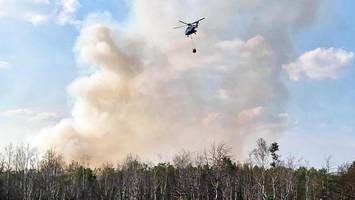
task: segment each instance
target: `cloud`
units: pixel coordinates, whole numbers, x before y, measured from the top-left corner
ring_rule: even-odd
[[[76,19],[75,18],[75,14],[80,4],[78,0],[61,0],[60,2],[61,10],[58,15],[57,17],[58,23],[62,25],[69,24],[77,25],[81,22]]]
[[[310,79],[318,80],[329,79],[334,79],[338,78],[340,72],[352,61],[354,57],[354,53],[342,49],[330,48],[327,49],[323,48],[319,48],[305,53],[301,56],[294,62],[283,66],[292,81],[298,81],[302,73]]]
[[[137,154],[145,158],[150,158],[160,154],[171,155],[182,149],[200,151],[214,143],[226,143],[233,147],[233,151],[237,157],[242,158],[247,155],[256,138],[261,137],[272,140],[279,137],[287,126],[284,120],[279,117],[279,113],[284,113],[284,106],[287,101],[287,91],[281,80],[282,69],[279,63],[286,60],[285,55],[291,53],[288,31],[282,30],[297,29],[311,23],[313,16],[308,4],[303,1],[283,1],[279,5],[257,0],[252,4],[243,5],[243,1],[226,0],[222,2],[218,0],[207,0],[188,1],[134,0],[131,4],[130,23],[119,24],[107,13],[90,14],[84,22],[74,50],[78,60],[89,67],[92,73],[86,76],[77,78],[69,87],[69,94],[73,101],[72,116],[63,120],[54,127],[41,131],[37,139],[38,148],[45,149],[53,146],[65,155],[68,160],[79,158],[84,154],[90,157],[93,164],[99,164],[109,161],[118,161],[130,153]],[[181,19],[192,21],[197,16],[207,17],[193,43],[180,32],[171,28]],[[244,25],[246,34],[238,33],[236,26],[231,26],[235,19],[243,18],[245,13],[253,13],[254,18],[261,21],[246,21]],[[265,16],[278,16],[289,8],[291,16],[274,18],[273,27],[261,26],[259,30],[254,29],[255,22],[262,24]],[[198,54],[192,54],[191,50],[194,45],[198,50]],[[236,12],[234,8],[245,9],[244,13]],[[214,12],[216,10],[224,10],[224,15]],[[319,1],[310,1],[312,5]],[[261,13],[256,12],[261,7]]]
[[[10,68],[10,66],[9,62],[1,60],[0,61],[0,69],[6,69]]]
[[[289,118],[289,114],[287,113],[279,113],[278,117],[279,115],[279,118],[285,119],[288,119]]]
[[[50,0],[33,0],[34,3],[39,4],[50,4]]]
[[[7,15],[8,11],[9,4],[7,0],[0,0],[0,8],[1,6],[0,13],[0,18],[5,17]]]
[[[20,143],[25,143],[32,144],[35,139],[37,134],[45,127],[52,126],[61,118],[57,113],[53,112],[40,111],[32,109],[24,108],[14,109],[0,112],[0,129],[4,135],[5,133],[7,137],[3,137],[0,143],[0,145],[5,145],[11,142]]]
[[[322,128],[324,128],[328,126],[328,124],[324,122],[322,122],[322,124],[321,122],[319,126]]]
[[[24,13],[23,18],[24,20],[29,22],[33,24],[34,25],[38,25],[43,24],[47,22],[49,20],[50,16],[38,13],[30,12],[26,12],[28,13]]]
[[[62,0],[58,1],[40,0],[21,0],[17,1],[7,0],[0,0],[0,8],[1,6],[0,14],[0,18],[7,18],[19,20],[29,22],[35,25],[39,25],[44,24],[48,22],[56,22],[61,25],[71,24],[72,25],[79,25],[80,21],[76,19],[75,15],[77,10],[80,5],[79,0]]]
[[[49,5],[50,1],[41,0],[37,0],[29,1],[21,0],[17,2],[9,0],[0,0],[0,8],[1,6],[0,15],[0,19],[3,18],[15,19],[32,23],[34,25],[38,25],[43,24],[48,21],[51,17],[51,14],[46,11],[45,11],[44,7]]]
[[[4,117],[11,118],[22,119],[30,121],[46,121],[53,120],[58,118],[58,116],[56,113],[50,112],[40,112],[25,108],[23,109],[17,109],[5,111],[0,113],[0,115]]]

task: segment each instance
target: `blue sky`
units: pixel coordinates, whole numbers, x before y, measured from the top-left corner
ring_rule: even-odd
[[[0,112],[18,111],[33,117],[45,116],[36,122],[16,119],[10,119],[0,116],[0,145],[3,146],[9,143],[28,142],[42,128],[55,123],[60,119],[69,115],[70,108],[66,90],[69,84],[77,77],[79,72],[73,52],[73,48],[79,33],[79,24],[90,12],[106,11],[110,12],[115,20],[120,21],[127,19],[128,7],[124,0],[98,0],[94,1],[84,1],[75,7],[75,11],[68,10],[64,12],[66,19],[59,23],[57,17],[65,8],[57,4],[47,4],[45,0],[41,3],[21,5],[9,5],[9,10],[22,11],[34,10],[43,14],[43,18],[28,18],[14,17],[14,13],[10,12],[1,17],[0,13],[0,66]],[[330,79],[314,80],[303,77],[300,81],[290,81],[285,73],[284,81],[289,91],[289,100],[286,108],[289,118],[289,128],[281,138],[281,146],[284,156],[291,154],[309,160],[311,164],[319,166],[328,155],[332,155],[335,164],[355,159],[355,155],[350,153],[355,152],[355,81],[353,77],[355,73],[355,65],[352,61],[336,79]],[[355,42],[353,38],[355,34],[355,15],[353,11],[355,7],[355,1],[349,0],[339,0],[325,3],[321,8],[313,24],[292,35],[292,43],[295,49],[295,59],[304,53],[317,48],[340,48],[350,52],[355,52]]]
[[[287,111],[290,115],[290,121],[297,122],[284,139],[289,147],[286,147],[288,153],[307,159],[308,157],[318,161],[310,163],[319,163],[323,161],[325,157],[332,156],[333,162],[338,164],[347,160],[353,160],[354,156],[351,152],[355,151],[355,122],[354,118],[355,110],[355,90],[354,83],[355,65],[353,61],[346,70],[342,72],[339,79],[333,80],[323,80],[319,81],[305,80],[297,82],[287,81],[290,96]],[[320,12],[313,25],[294,37],[293,41],[297,54],[320,47],[339,47],[354,52],[355,50],[355,43],[353,37],[355,33],[355,16],[351,9],[355,7],[355,2],[348,0],[340,0],[326,4],[321,7]]]

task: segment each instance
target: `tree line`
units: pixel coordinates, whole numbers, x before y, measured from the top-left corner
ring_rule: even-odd
[[[279,149],[278,143],[267,144],[264,139],[259,139],[255,147],[250,153],[249,160],[243,163],[233,160],[229,150],[225,145],[214,145],[207,151],[198,155],[187,152],[178,153],[171,162],[153,164],[141,162],[137,157],[130,155],[121,163],[115,166],[107,164],[99,168],[91,168],[86,164],[76,161],[66,163],[61,155],[53,150],[49,150],[41,157],[32,147],[21,145],[15,147],[11,145],[5,148],[0,155],[0,199],[9,200],[77,200],[196,200],[321,200],[355,200],[355,162],[343,165],[335,172],[330,169],[330,163],[328,158],[323,169],[303,166],[293,158],[281,159],[278,153]]]

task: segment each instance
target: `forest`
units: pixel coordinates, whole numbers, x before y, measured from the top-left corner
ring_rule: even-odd
[[[87,163],[80,161],[66,162],[63,156],[53,150],[49,150],[43,155],[39,154],[35,149],[25,145],[14,146],[9,144],[0,154],[0,199],[9,200],[37,200],[41,199],[46,200],[150,200],[290,200],[355,200],[355,162],[343,164],[335,170],[331,169],[331,159],[325,159],[324,167],[320,169],[311,167],[291,157],[283,159],[279,154],[279,143],[268,144],[264,139],[259,139],[251,152],[247,161],[239,162],[234,160],[227,145],[213,145],[206,151],[200,154],[183,151],[177,154],[171,162],[159,163],[144,163],[137,157],[129,154],[123,162],[116,164],[106,164],[101,167],[92,167]]]

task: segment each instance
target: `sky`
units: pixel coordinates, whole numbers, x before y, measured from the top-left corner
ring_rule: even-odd
[[[151,38],[144,44],[165,50],[169,48],[165,42],[172,38],[180,42],[184,37],[181,31],[181,38],[173,38],[180,34],[167,37],[164,31],[162,41],[150,34],[159,29],[169,29],[179,23],[166,27],[166,23],[144,21],[146,4],[138,2],[136,7],[126,0],[99,0],[89,1],[67,0],[22,0],[18,1],[0,0],[0,146],[4,147],[10,143],[33,143],[42,134],[49,134],[52,126],[57,127],[63,119],[72,118],[77,121],[77,109],[80,99],[72,98],[72,86],[81,78],[92,74],[96,69],[86,68],[87,62],[101,63],[85,54],[86,43],[92,41],[84,35],[89,32],[95,14],[109,16],[96,18],[110,18],[102,20],[121,27],[123,33],[127,28],[136,38],[136,30],[145,30],[143,39]],[[295,29],[286,30],[292,51],[287,52],[287,59],[279,58],[275,63],[280,71],[280,81],[287,93],[278,103],[282,104],[282,112],[277,111],[279,117],[285,119],[286,123],[280,134],[272,138],[280,143],[283,159],[291,155],[304,160],[313,166],[322,167],[326,157],[331,156],[334,166],[346,162],[355,160],[355,122],[355,80],[353,76],[355,72],[355,42],[353,38],[355,34],[355,15],[353,11],[355,2],[351,0],[328,1],[324,0],[315,12],[312,21]],[[238,43],[254,44],[251,35],[258,35],[265,38],[266,42],[272,43],[272,36],[268,36],[267,28],[245,29],[247,25],[237,22],[228,24],[222,22],[204,32],[203,27],[215,22],[207,18],[201,25],[203,38],[197,42],[203,48],[204,41],[213,40],[207,36],[212,36],[221,40],[236,35],[241,39]],[[203,98],[208,98],[209,91],[218,85],[219,81],[204,85]],[[228,27],[228,34],[219,37],[218,33],[210,33],[215,26],[217,31]],[[256,115],[269,103],[263,102],[263,106],[247,110]],[[233,89],[219,90],[221,97],[228,98],[228,91]],[[220,117],[218,113],[209,113],[207,121]],[[256,15],[267,18],[270,13],[262,10]],[[278,23],[265,20],[270,30]],[[176,64],[185,65],[180,59],[174,60],[174,56],[169,55]],[[240,110],[237,118],[250,115]],[[185,18],[199,18],[193,12]],[[246,18],[253,18],[250,13],[242,16]],[[132,15],[136,15],[138,23],[132,20]],[[159,13],[159,2],[154,11]],[[175,88],[180,83],[170,83]],[[151,29],[145,27],[145,25],[153,25]],[[229,45],[222,42],[219,47]],[[195,74],[187,74],[192,77],[199,76]],[[231,60],[239,58],[231,56]],[[252,144],[244,148],[252,148]],[[133,29],[129,26],[139,26]],[[160,19],[160,15],[153,19]],[[149,54],[150,59],[155,57]],[[210,79],[201,79],[202,82]],[[162,2],[162,7],[167,6]],[[127,44],[126,48],[132,48]],[[182,47],[177,50],[183,51]]]

